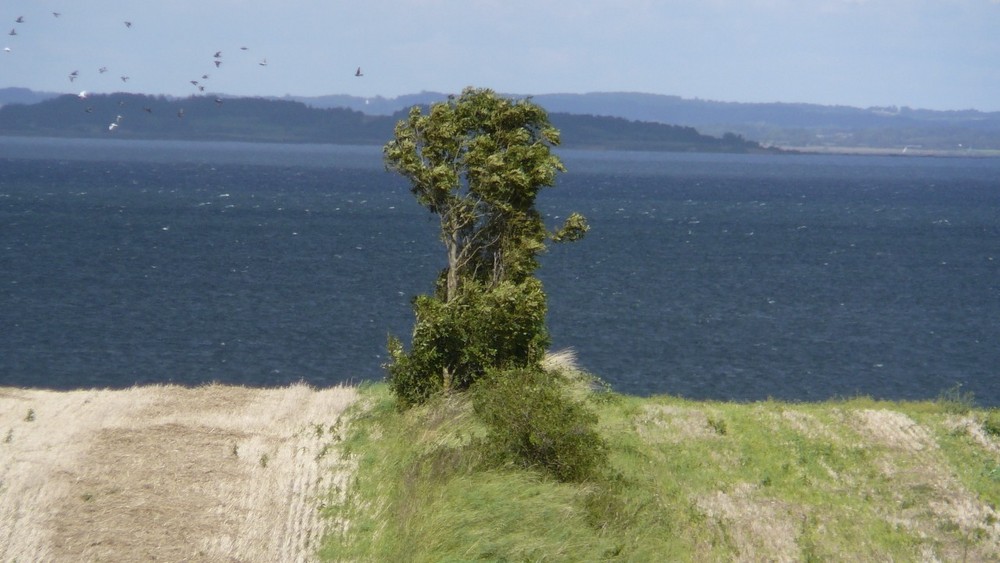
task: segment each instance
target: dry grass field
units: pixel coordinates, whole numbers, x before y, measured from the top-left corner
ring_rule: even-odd
[[[333,445],[342,431],[341,414],[357,398],[354,388],[313,389],[302,384],[274,390],[212,385],[201,387],[153,386],[128,389],[61,392],[0,388],[0,561],[309,561],[330,520],[319,517],[331,491],[343,491],[351,465],[341,462]]]

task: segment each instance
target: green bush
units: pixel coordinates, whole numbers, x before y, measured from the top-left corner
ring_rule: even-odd
[[[996,437],[1000,437],[1000,410],[992,409],[987,414],[982,426],[984,431],[989,435]]]
[[[469,281],[460,298],[447,303],[435,296],[418,296],[414,302],[416,318],[411,351],[407,353],[398,339],[390,338],[388,349],[392,361],[387,366],[390,387],[403,407],[420,404],[442,390],[465,390],[488,370],[538,366],[550,341],[545,326],[546,301],[541,282],[534,278],[528,278],[519,283],[504,281],[490,288]],[[451,380],[444,380],[446,372]]]
[[[544,470],[560,481],[582,481],[598,476],[607,463],[607,446],[596,430],[597,416],[582,403],[570,397],[565,384],[561,379],[536,367],[492,371],[473,387],[473,410],[487,428],[487,434],[482,444],[497,463],[513,463],[519,466]]]

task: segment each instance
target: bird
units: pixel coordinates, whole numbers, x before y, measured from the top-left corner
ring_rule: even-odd
[[[130,77],[126,75],[123,75],[120,77],[123,82],[127,82],[128,81]]]
[[[124,23],[127,28],[131,28],[132,26],[132,22],[130,21],[124,21]]]
[[[118,123],[114,122],[112,122],[108,127],[108,131],[111,132],[115,131],[118,127]]]
[[[266,58],[264,58],[261,62],[257,63],[261,66],[267,66],[268,63]]]
[[[221,61],[217,60],[215,60],[214,63],[217,69],[218,68],[219,68],[222,63]]]
[[[241,46],[240,49],[244,51],[248,50],[248,47],[244,46]]]
[[[99,73],[104,74],[102,73],[106,73],[108,71],[107,67],[103,67],[103,66],[99,68]]]
[[[88,91],[84,90],[77,95],[79,99],[86,99],[88,95]]]
[[[363,75],[361,67],[358,67],[354,75],[356,77],[362,77]]]
[[[72,83],[78,76],[78,71],[75,70],[69,74],[69,79]]]
[[[24,22],[24,18],[23,16],[19,16],[15,21],[17,22],[15,23],[22,23]]]
[[[57,18],[61,16],[61,13],[59,12],[52,12],[52,15]]]
[[[193,80],[189,81],[192,85],[197,86],[199,84],[197,80]]]
[[[152,113],[152,108],[151,108],[147,106],[142,109],[147,113]]]
[[[215,99],[215,103],[218,105],[222,105],[223,101],[221,98],[217,97]]]
[[[222,54],[221,50],[214,53],[214,58],[221,58]]]
[[[8,35],[12,36],[16,36],[17,34],[16,29],[12,28]]]
[[[178,118],[183,118],[185,112],[183,108],[182,108],[178,110],[177,114]]]
[[[9,47],[5,47],[4,50],[4,52],[9,53],[11,52],[11,48]]]

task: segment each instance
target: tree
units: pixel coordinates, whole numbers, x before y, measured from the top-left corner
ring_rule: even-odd
[[[580,239],[588,228],[584,217],[574,212],[557,232],[548,232],[534,204],[540,189],[554,185],[557,173],[566,169],[550,148],[559,144],[559,132],[550,124],[545,110],[530,101],[506,99],[487,89],[466,88],[458,98],[432,105],[426,113],[417,105],[395,127],[394,138],[383,147],[386,166],[408,178],[417,201],[440,218],[440,234],[448,259],[433,296],[418,296],[414,302],[416,320],[410,354],[405,353],[399,340],[390,338],[390,386],[405,404],[419,403],[437,391],[465,388],[488,369],[531,366],[539,362],[549,342],[544,323],[546,298],[539,282],[532,274],[538,266],[537,256],[546,249],[546,238],[557,242]]]

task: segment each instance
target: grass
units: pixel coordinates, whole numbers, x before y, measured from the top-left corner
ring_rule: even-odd
[[[482,432],[465,398],[455,397],[399,413],[385,385],[364,386],[341,447],[358,465],[341,501],[328,508],[330,515],[351,524],[325,539],[320,554],[324,560],[490,561],[805,560],[995,560],[1000,558],[1000,444],[995,413],[974,408],[968,396],[952,393],[929,402],[883,402],[864,398],[808,404],[771,401],[752,403],[698,402],[672,397],[638,398],[591,390],[589,402],[600,417],[600,432],[610,445],[610,468],[602,477],[578,484],[559,483],[536,472],[507,468],[486,468],[469,443]]]

